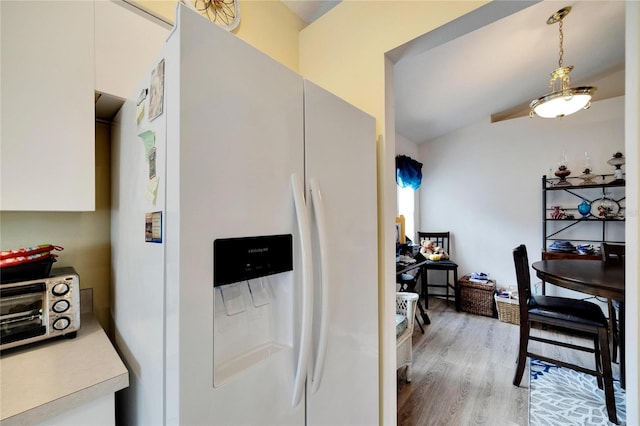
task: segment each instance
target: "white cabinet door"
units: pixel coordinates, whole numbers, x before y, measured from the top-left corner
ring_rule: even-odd
[[[90,211],[95,209],[94,56],[93,26],[94,20],[94,2],[44,1],[0,1],[1,34],[1,62],[0,210],[59,211]]]
[[[111,426],[116,424],[115,419],[115,395],[112,393],[89,402],[73,409],[51,417],[43,422],[38,424],[38,426]]]
[[[140,12],[123,2],[103,1],[95,1],[95,35],[96,91],[119,97],[125,99],[134,95],[133,91],[143,73],[148,71],[149,65],[154,61],[161,50],[170,31],[170,26],[154,19],[150,15],[144,16]]]

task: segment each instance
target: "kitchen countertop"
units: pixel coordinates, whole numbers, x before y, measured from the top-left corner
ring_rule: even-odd
[[[0,356],[0,422],[4,426],[19,424],[34,424],[81,406],[87,403],[125,388],[129,385],[128,371],[98,322],[90,313],[81,316],[81,326],[75,339],[63,338],[40,342],[36,344],[4,351]]]

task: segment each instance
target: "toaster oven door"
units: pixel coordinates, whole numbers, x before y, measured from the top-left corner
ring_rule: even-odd
[[[6,288],[0,288],[0,340],[3,345],[14,342],[46,334],[47,331],[45,319],[46,305],[46,285],[42,283],[29,284],[29,285]]]

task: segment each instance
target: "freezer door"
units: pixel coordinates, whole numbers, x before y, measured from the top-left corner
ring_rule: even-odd
[[[307,382],[307,425],[378,425],[378,326],[377,228],[376,155],[375,119],[309,81],[305,81],[305,148],[307,188],[307,203],[313,204],[312,229],[315,235],[314,260],[314,331],[311,370]]]
[[[298,234],[291,185],[291,173],[303,174],[303,83],[301,77],[231,34],[182,6],[179,14],[180,60],[177,80],[171,80],[180,90],[169,102],[168,111],[175,107],[177,121],[169,123],[167,164],[167,325],[166,384],[167,424],[204,425],[304,425],[304,401],[293,407],[292,398],[297,364],[301,265]],[[291,234],[293,249],[293,270],[214,287],[214,241],[221,239]]]

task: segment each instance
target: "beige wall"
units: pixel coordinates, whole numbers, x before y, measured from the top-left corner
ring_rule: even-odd
[[[94,299],[94,314],[105,330],[109,331],[110,287],[110,270],[111,266],[110,251],[110,145],[109,126],[102,123],[96,123],[95,159],[96,173],[96,212],[0,212],[0,244],[2,249],[16,248],[48,243],[64,247],[64,251],[56,252],[58,257],[54,267],[73,266],[79,274],[81,288],[92,288]],[[52,165],[50,180],[42,183],[56,191],[55,166],[73,167],[73,163],[62,165]]]

